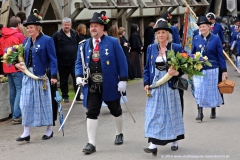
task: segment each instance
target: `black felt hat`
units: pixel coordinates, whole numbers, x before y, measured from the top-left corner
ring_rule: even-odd
[[[177,24],[178,22],[178,20],[172,20],[172,24]]]
[[[166,21],[159,20],[161,21],[158,21],[155,28],[154,27],[154,32],[157,32],[159,30],[166,30],[170,32],[171,34],[172,32],[172,31],[169,27]]]
[[[209,22],[209,21],[206,16],[200,16],[199,15],[197,24],[198,26],[202,24],[207,24],[211,25],[213,23]]]
[[[86,25],[89,29],[90,23],[98,23],[102,25],[104,25],[105,28],[107,28],[107,24],[110,20],[107,18],[106,13],[105,11],[101,11],[100,13],[95,12],[93,15],[93,16],[90,21],[86,23]]]
[[[168,11],[164,13],[161,17],[162,18],[169,21],[171,18],[172,20],[172,16],[171,15]]]
[[[240,21],[238,17],[236,16],[234,16],[233,19],[233,23],[239,22]]]
[[[34,24],[34,25],[38,25],[42,26],[42,23],[39,21],[43,19],[42,18],[39,14],[39,11],[36,9],[34,9],[33,12],[33,14],[28,16],[28,17],[27,21],[22,24],[25,26],[26,28],[26,26]]]

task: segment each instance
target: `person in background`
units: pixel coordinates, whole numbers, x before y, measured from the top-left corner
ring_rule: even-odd
[[[19,105],[22,86],[22,82],[23,74],[20,70],[16,70],[14,66],[15,65],[9,66],[8,64],[4,63],[3,64],[3,70],[4,74],[7,74],[9,87],[10,92],[9,93],[9,98],[12,116],[12,123],[15,124],[21,124],[22,120],[21,116],[22,116],[20,107]],[[16,16],[12,16],[9,21],[9,28],[3,27],[2,30],[2,37],[0,40],[0,53],[1,57],[4,53],[4,50],[9,47],[16,45],[23,44],[25,38],[23,34],[21,33],[19,29],[21,22],[20,18]]]
[[[81,42],[83,40],[90,38],[89,34],[88,36],[87,33],[87,29],[85,24],[80,23],[77,27],[76,30],[77,34],[78,32],[79,38],[79,42]]]
[[[222,18],[221,26],[222,26],[224,37],[226,43],[226,47],[225,45],[224,49],[227,53],[229,50],[229,26],[228,19],[224,17],[225,18]]]
[[[75,63],[77,56],[77,54],[79,39],[77,32],[72,29],[71,30],[72,24],[71,19],[67,17],[64,17],[62,21],[62,29],[61,29],[53,34],[52,38],[53,38],[56,50],[58,64],[58,68],[60,80],[60,87],[62,94],[63,101],[66,103],[69,102],[69,96],[68,94],[69,90],[68,83],[69,75],[72,75],[73,85],[76,94],[77,88],[75,75],[75,71],[74,69]],[[80,99],[80,92],[75,100],[79,102],[83,100]]]
[[[233,46],[234,38],[238,33],[237,33],[239,28],[240,22],[239,18],[236,16],[235,17],[234,15],[233,20],[234,25],[230,27],[229,36],[229,45],[231,48],[232,44]],[[231,53],[234,55],[236,55],[236,48],[233,50],[231,50]]]
[[[29,37],[29,35],[26,29],[27,28],[23,26],[23,24],[26,20],[27,18],[26,17],[26,13],[21,11],[19,12],[15,15],[21,19],[21,23],[19,27],[19,28],[21,32],[25,37]]]
[[[167,82],[160,86],[156,88],[151,90],[152,97],[147,98],[145,113],[145,137],[148,138],[149,147],[143,149],[147,153],[152,153],[153,157],[157,155],[157,145],[165,145],[172,142],[171,150],[174,151],[178,150],[178,140],[184,139],[184,128],[180,96],[178,89],[173,89],[173,82],[179,77],[183,75],[182,71],[175,70],[169,67],[168,64],[167,54],[169,50],[173,50],[175,54],[182,51],[182,47],[178,44],[172,43],[172,31],[169,27],[166,21],[159,20],[154,30],[156,36],[155,43],[148,46],[147,53],[147,64],[145,65],[143,83],[144,81],[144,90],[149,92],[149,86],[156,83],[160,79],[167,73],[173,77]]]
[[[150,22],[148,26],[145,28],[144,35],[144,45],[143,49],[144,55],[144,66],[146,65],[147,49],[148,46],[153,43],[154,37],[154,33],[153,28],[155,24],[155,22]]]
[[[134,70],[135,79],[139,79],[142,78],[142,55],[143,45],[140,37],[138,33],[139,29],[138,25],[136,24],[132,24],[131,27],[131,31],[129,40],[131,48],[130,56],[131,58]]]
[[[194,93],[194,97],[198,106],[198,115],[196,118],[198,121],[203,119],[203,108],[211,108],[211,112],[210,116],[211,120],[216,118],[216,108],[223,104],[223,98],[222,98],[218,88],[218,83],[222,81],[222,77],[227,78],[227,70],[221,42],[219,36],[217,36],[211,32],[212,23],[208,20],[206,16],[200,16],[197,23],[199,27],[200,35],[195,36],[193,40],[192,50],[191,54],[196,54],[196,52],[200,52],[203,56],[207,56],[213,67],[203,66],[201,73],[205,76],[194,76],[193,79]]]
[[[100,13],[95,12],[90,21],[85,25],[90,28],[92,38],[89,39],[85,42],[80,43],[77,55],[78,55],[75,65],[76,80],[77,84],[83,86],[83,93],[84,95],[83,106],[87,108],[87,126],[88,142],[86,146],[82,151],[86,154],[91,154],[96,152],[96,138],[98,123],[98,117],[100,113],[102,102],[103,101],[107,104],[114,121],[116,125],[116,136],[114,144],[119,145],[123,144],[123,135],[122,131],[123,123],[122,111],[120,103],[121,92],[122,93],[126,91],[127,82],[128,78],[127,67],[127,63],[126,58],[118,40],[118,39],[104,34],[104,26],[106,26],[109,20],[106,15],[105,10]],[[88,83],[85,83],[83,69],[84,65],[89,69],[90,71],[88,80],[87,78]],[[85,64],[82,62],[82,55],[85,60]]]
[[[37,9],[33,9],[34,14],[31,14],[23,25],[26,27],[30,37],[25,39],[23,45],[25,49],[25,53],[24,58],[27,69],[35,75],[39,76],[41,78],[47,78],[47,80],[37,80],[30,77],[26,75],[23,76],[22,84],[22,88],[20,102],[20,106],[22,113],[22,125],[24,126],[24,130],[22,135],[15,140],[19,142],[23,141],[30,142],[30,127],[37,127],[46,126],[46,133],[42,136],[42,140],[47,140],[53,137],[53,121],[52,100],[51,95],[50,84],[57,84],[57,61],[55,48],[53,39],[46,35],[42,34],[42,23],[40,22],[41,18]],[[24,70],[21,63],[18,63],[14,66],[23,72]],[[51,78],[50,83],[46,75],[49,67],[51,74]],[[41,87],[46,83],[46,89]]]
[[[172,25],[169,27],[172,29],[173,33],[173,43],[180,44],[181,44],[179,32],[178,25],[178,21],[176,20],[172,20],[172,24],[171,22]]]
[[[225,46],[225,41],[223,33],[222,26],[218,23],[216,22],[216,18],[215,14],[211,13],[208,13],[207,16],[208,19],[211,23],[211,32],[216,35],[219,36],[220,39],[223,47]]]
[[[132,80],[135,78],[134,73],[134,71],[132,63],[130,56],[130,44],[126,38],[125,37],[126,31],[124,27],[120,27],[119,30],[120,43],[122,47],[126,57],[128,66],[128,77],[131,81]]]
[[[111,36],[117,38],[120,43],[120,37],[119,36],[118,29],[117,25],[113,25],[109,28],[108,32],[108,36]]]

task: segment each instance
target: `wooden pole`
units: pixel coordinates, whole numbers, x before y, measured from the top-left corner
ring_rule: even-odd
[[[225,56],[236,70],[237,70],[238,73],[240,73],[240,71],[232,61],[225,51],[223,49],[223,52]]]

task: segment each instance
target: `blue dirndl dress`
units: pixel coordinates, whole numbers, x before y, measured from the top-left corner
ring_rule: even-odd
[[[22,114],[22,125],[24,126],[33,127],[48,126],[52,126],[53,124],[52,101],[51,98],[50,84],[48,79],[47,82],[47,89],[45,90],[41,89],[42,85],[43,87],[44,81],[42,80],[35,80],[31,78],[26,75],[24,75],[22,82],[22,87],[20,101],[20,106]],[[30,69],[28,70],[32,72],[32,68],[28,68]],[[38,77],[43,78],[43,75]]]
[[[184,127],[182,114],[181,103],[178,89],[173,89],[168,86],[168,82],[156,88],[151,90],[152,97],[148,98],[146,103],[145,118],[145,137],[149,137],[149,142],[152,142],[154,144],[161,145],[165,145],[168,143],[182,139],[184,139]],[[153,80],[153,84],[154,84],[161,78],[166,74],[166,71],[161,71],[155,68],[155,75]]]
[[[216,68],[212,69],[202,70],[202,74],[203,72],[204,76],[194,76],[193,79],[194,91],[194,95],[196,102],[200,107],[209,108],[214,108],[221,105],[223,102],[223,100],[219,91],[218,86],[218,80],[219,68]]]

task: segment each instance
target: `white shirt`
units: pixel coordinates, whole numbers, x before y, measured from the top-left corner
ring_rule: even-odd
[[[92,39],[93,48],[95,48],[97,44],[97,42],[94,42],[97,40],[93,38]],[[99,43],[101,42],[101,38],[97,39],[99,40],[98,44]]]

